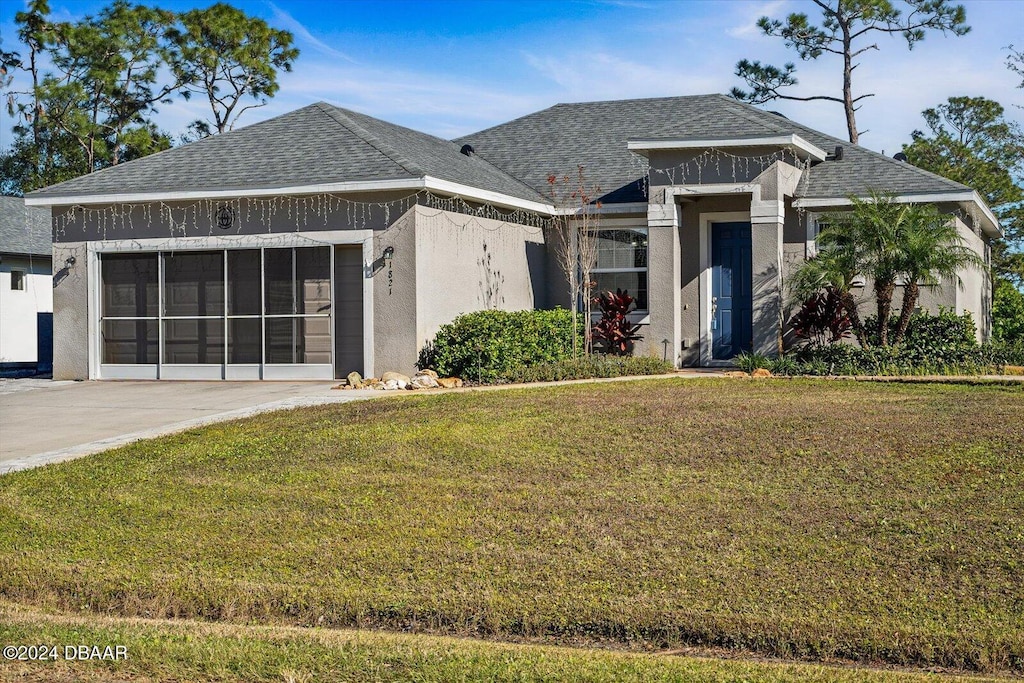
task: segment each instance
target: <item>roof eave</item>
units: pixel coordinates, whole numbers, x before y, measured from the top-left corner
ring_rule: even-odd
[[[942,202],[957,203],[963,206],[971,205],[979,210],[982,227],[989,236],[995,238],[1001,238],[1005,236],[997,218],[977,191],[969,189],[965,190],[934,193],[910,193],[898,194],[894,196],[895,201],[902,203],[937,203]],[[793,203],[794,207],[806,209],[842,207],[851,205],[850,197],[814,197],[796,199]],[[858,198],[865,201],[870,201],[870,197],[865,196]]]
[[[448,181],[428,176],[416,178],[406,178],[341,182],[267,188],[244,188],[224,190],[202,190],[101,194],[74,194],[30,196],[25,197],[25,205],[47,207],[103,204],[190,201],[209,199],[253,198],[288,195],[410,190],[414,191],[427,190],[460,196],[465,199],[482,202],[505,208],[519,209],[551,215],[555,211],[552,205]]]
[[[9,249],[0,249],[0,256],[24,257],[31,258],[39,258],[52,259],[52,251],[48,252],[34,251],[21,251]]]
[[[627,141],[627,148],[646,157],[651,150],[679,150],[716,148],[723,149],[743,147],[789,147],[796,150],[798,157],[815,161],[824,161],[827,155],[825,151],[795,134],[787,135],[709,139],[639,139]]]

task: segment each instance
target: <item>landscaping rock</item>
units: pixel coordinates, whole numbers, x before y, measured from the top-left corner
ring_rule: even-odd
[[[768,370],[764,368],[759,368],[755,369],[751,375],[754,378],[769,378],[774,375]]]
[[[454,377],[448,378],[438,378],[437,383],[440,387],[445,388],[457,388],[463,386],[463,382],[460,378]]]
[[[416,375],[427,375],[431,377],[436,380],[440,377],[434,370],[428,369],[425,369],[417,371]]]
[[[413,377],[408,387],[408,388],[413,389],[435,388],[439,387],[438,380],[430,375],[417,373],[417,375]]]
[[[358,372],[352,372],[347,375],[347,381],[349,386],[355,389],[359,389],[363,388],[363,379]]]
[[[410,376],[395,372],[384,372],[381,377],[382,382],[386,383],[390,381],[401,382],[403,389],[405,385],[408,385],[411,380]]]
[[[732,371],[724,373],[726,377],[746,378],[750,376],[746,372],[740,371]]]

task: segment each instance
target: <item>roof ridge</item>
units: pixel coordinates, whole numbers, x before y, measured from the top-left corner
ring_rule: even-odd
[[[787,117],[786,119],[795,127],[805,131],[810,131],[814,134],[828,138],[837,144],[845,146],[852,146],[868,154],[891,164],[897,164],[901,168],[913,171],[928,178],[940,180],[966,190],[972,190],[973,188],[922,168],[908,162],[903,162],[856,143],[851,142],[811,128]],[[771,113],[757,108],[752,105],[739,101],[727,95],[722,94],[718,96],[732,104],[742,108],[748,113],[756,112],[758,116],[772,115]]]
[[[561,102],[557,103],[552,107],[563,106],[569,106],[599,104],[616,104],[638,102],[670,101],[674,100],[687,99],[691,100],[705,98],[714,98],[722,95],[719,93],[700,93],[702,94],[679,95],[672,95],[618,99],[588,100],[573,102]]]
[[[425,176],[426,172],[357,122],[350,116],[349,111],[322,101],[315,104],[317,108],[331,119],[354,134],[395,163],[407,172],[415,176]]]

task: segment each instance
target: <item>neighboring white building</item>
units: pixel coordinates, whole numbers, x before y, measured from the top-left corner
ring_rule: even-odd
[[[0,197],[0,376],[47,374],[52,371],[52,280],[52,248],[50,211],[26,206],[22,197]]]

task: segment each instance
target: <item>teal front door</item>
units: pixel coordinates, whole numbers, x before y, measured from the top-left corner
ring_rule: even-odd
[[[712,315],[711,320],[712,360],[728,360],[742,352],[750,352],[752,348],[752,280],[751,227],[749,223],[732,222],[728,223],[713,223],[711,233],[711,277]]]

